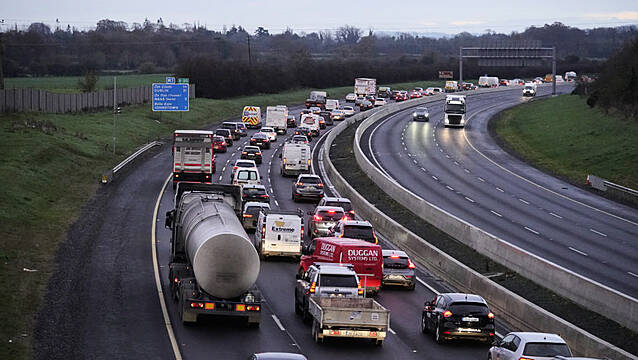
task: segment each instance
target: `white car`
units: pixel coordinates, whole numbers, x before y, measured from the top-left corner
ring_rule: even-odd
[[[381,98],[376,98],[374,104],[375,107],[379,106],[383,106],[387,104],[386,103],[385,99]]]
[[[357,95],[354,93],[348,93],[345,98],[347,102],[355,102],[357,98]]]
[[[268,127],[262,127],[260,131],[263,133],[265,133],[267,135],[270,142],[274,142],[277,141],[277,133],[274,128]]]
[[[355,114],[355,111],[353,107],[351,106],[344,106],[340,109],[343,110],[346,116],[347,117],[351,116]]]
[[[495,345],[490,348],[488,352],[488,360],[517,360],[521,359],[538,360],[547,360],[552,359],[556,356],[572,357],[572,353],[567,344],[559,335],[549,333],[529,332],[511,332]]]

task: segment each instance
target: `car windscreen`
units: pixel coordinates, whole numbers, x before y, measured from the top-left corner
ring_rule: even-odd
[[[255,139],[260,139],[258,140],[266,139],[267,137],[267,135],[262,133],[256,133],[258,134],[254,134],[253,137]]]
[[[465,105],[457,104],[446,104],[446,111],[465,111]]]
[[[261,195],[265,195],[266,193],[265,189],[261,188],[244,188],[243,191],[244,194],[251,196]]]
[[[245,213],[254,215],[259,214],[259,212],[263,209],[269,209],[268,207],[252,206],[253,207],[248,207],[245,212]]]
[[[305,119],[304,117],[303,123],[306,124],[312,125],[315,124],[315,119],[311,117],[306,117]]]
[[[355,276],[351,275],[324,274],[320,275],[319,286],[326,287],[351,287],[356,288],[358,285]]]
[[[321,217],[321,221],[337,221],[342,219],[344,215],[345,214],[341,211],[331,210],[322,210],[317,212],[317,215]]]
[[[383,258],[383,260],[384,268],[399,269],[407,269],[409,265],[409,261],[407,257],[401,257],[393,258],[389,256]]]
[[[558,355],[565,356],[569,357],[571,354],[567,344],[555,343],[526,343],[523,353],[524,356],[531,356],[550,357]]]
[[[453,314],[480,315],[486,315],[489,313],[489,309],[484,304],[476,303],[454,303],[450,305],[449,309]]]
[[[320,183],[320,179],[315,177],[302,177],[301,179],[300,177],[300,182],[304,183],[305,184],[318,184]]]
[[[229,130],[223,129],[225,130],[219,129],[217,130],[216,130],[215,134],[217,135],[224,136],[224,137],[229,135]]]
[[[324,204],[327,206],[336,206],[341,207],[345,210],[344,211],[348,212],[352,210],[352,206],[350,202],[341,202],[333,201],[329,201]]]
[[[238,172],[237,179],[240,180],[257,180],[257,173],[254,171],[249,171],[243,170]]]
[[[255,147],[247,147],[243,149],[245,150],[244,151],[251,153],[252,153],[260,152],[260,149]]]
[[[350,225],[344,227],[344,237],[351,238],[361,239],[374,241],[373,230],[370,226],[356,226]]]

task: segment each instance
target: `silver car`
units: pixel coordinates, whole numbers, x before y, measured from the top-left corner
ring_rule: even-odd
[[[398,286],[405,287],[410,290],[414,290],[416,282],[415,273],[415,266],[405,252],[397,250],[382,250],[383,260],[383,271],[382,286]]]
[[[330,233],[330,229],[340,220],[344,218],[345,214],[343,208],[335,206],[317,206],[314,211],[307,212],[312,216],[310,223],[310,232],[311,238],[326,236]]]

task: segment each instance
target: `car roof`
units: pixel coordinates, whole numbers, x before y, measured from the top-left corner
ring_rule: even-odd
[[[269,131],[274,131],[274,128],[270,127],[262,127],[260,132],[263,132],[264,130]]]
[[[313,240],[318,241],[320,240],[324,242],[328,242],[338,245],[363,246],[361,247],[376,247],[380,246],[364,240],[342,237],[344,238],[332,237],[320,237]]]
[[[216,133],[217,131],[230,132],[230,131],[229,129],[219,128],[221,129],[216,129]]]
[[[508,334],[513,334],[517,336],[522,340],[526,342],[539,342],[560,343],[566,343],[559,335],[551,333],[531,332],[511,332]]]
[[[336,206],[317,206],[315,209],[315,213],[319,211],[327,211],[332,210],[344,212],[344,210],[342,207]]]
[[[257,146],[249,145],[245,145],[247,146],[244,146],[244,150],[258,150],[259,152],[260,148]]]
[[[444,293],[440,295],[449,298],[453,303],[462,302],[482,303],[487,305],[486,301],[480,296],[475,294],[463,293]]]
[[[385,257],[395,255],[397,255],[401,257],[408,257],[407,253],[403,252],[405,251],[389,249],[385,249],[383,250],[382,251],[382,255]]]
[[[346,274],[344,275],[357,274],[354,270],[354,265],[347,263],[338,263],[320,262],[316,262],[312,264],[319,268],[320,273],[325,274]]]
[[[244,184],[243,189],[250,188],[257,188],[264,189],[265,191],[265,187],[264,185],[256,184],[252,184],[250,185],[245,185]]]
[[[270,209],[270,205],[267,203],[262,202],[248,201],[250,202],[246,202],[244,206],[244,210],[245,210],[250,207],[259,207],[266,208]]]
[[[257,136],[264,137],[262,136],[266,136],[268,135],[264,133],[260,131],[261,132],[255,132],[257,133],[253,134],[253,137]]]
[[[299,178],[315,178],[320,179],[320,177],[318,175],[314,174],[301,174],[300,173]]]
[[[307,359],[304,355],[300,354],[292,353],[272,352],[269,352],[267,353],[259,353],[255,354],[256,358],[260,360],[262,359],[265,360],[307,360]]]
[[[368,221],[362,220],[341,220],[341,221],[344,225],[345,226],[355,226],[364,227],[364,226],[368,227],[372,227],[372,226]]]
[[[245,163],[250,163],[254,165],[256,168],[256,164],[254,160],[244,159],[237,159],[235,162],[235,164],[242,163],[242,162]]]
[[[324,203],[329,201],[332,202],[344,202],[351,203],[350,199],[342,197],[325,197],[322,199]]]

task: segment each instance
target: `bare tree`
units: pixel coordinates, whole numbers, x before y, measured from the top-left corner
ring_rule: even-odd
[[[356,44],[360,39],[362,31],[358,28],[353,26],[347,25],[342,27],[341,27],[336,31],[335,35],[338,41],[347,44]]]

